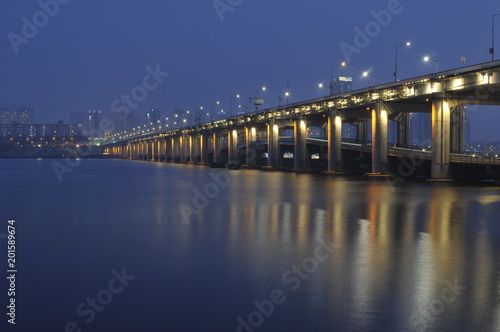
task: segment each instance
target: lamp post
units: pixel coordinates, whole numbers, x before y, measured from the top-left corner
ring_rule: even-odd
[[[401,46],[406,46],[408,47],[412,44],[409,42],[404,43],[406,44],[398,44],[396,45],[395,60],[395,67],[394,74],[393,72],[395,82],[397,81],[397,77],[398,59],[398,47]]]
[[[255,89],[255,98],[257,98],[257,91],[262,90],[262,91],[266,91],[267,88],[264,86],[261,88],[259,88]]]
[[[435,64],[435,71],[437,74],[438,70],[438,64],[437,60],[433,60],[429,57],[431,56],[424,56],[423,58],[423,62],[429,63],[434,62]]]
[[[490,52],[492,56],[492,61],[494,61],[494,52],[495,34],[495,30],[494,26],[495,22],[495,18],[496,16],[500,16],[500,14],[493,14],[492,17],[492,47],[490,48]]]
[[[255,107],[255,111],[257,114],[258,110],[258,105],[260,105],[261,104],[256,104],[257,100],[258,102],[257,91],[260,90],[265,91],[267,90],[266,86],[264,86],[260,89],[255,89],[255,98],[251,99],[253,98],[249,97],[249,107],[248,107],[250,110],[250,105],[253,99]]]
[[[214,103],[210,103],[212,104],[209,106],[211,106],[210,117],[212,123],[213,120],[213,107]],[[218,101],[216,101],[215,104],[219,105],[221,103]]]
[[[295,80],[297,80],[293,78],[289,78],[288,80],[287,78],[287,89],[285,93],[286,98],[286,102],[287,106],[289,102],[288,98],[290,94],[289,89],[289,85],[290,81]]]
[[[321,93],[322,93],[321,90],[323,89],[324,85],[323,83],[318,83],[318,85],[317,85],[320,92]]]
[[[333,64],[331,67],[331,73],[330,90],[330,95],[333,95],[333,90],[334,72],[334,68],[337,67],[344,67],[348,64],[344,61],[343,61],[339,64]]]
[[[233,96],[231,96],[230,99],[230,116],[231,118],[233,114],[232,109],[233,111],[232,104],[233,100]],[[234,97],[239,98],[240,98],[240,94],[238,94]]]

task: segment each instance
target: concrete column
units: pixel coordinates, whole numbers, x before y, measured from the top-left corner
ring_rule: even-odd
[[[184,158],[183,151],[182,140],[182,136],[179,136],[175,138],[176,155],[179,155],[179,161],[182,162],[183,162]]]
[[[245,155],[246,159],[246,165],[253,166],[257,165],[256,164],[256,153],[257,153],[255,148],[254,143],[256,140],[256,127],[250,126],[245,128],[246,151]]]
[[[268,125],[268,167],[275,167],[279,166],[279,136],[278,138],[279,130],[277,123],[276,125],[276,120],[273,118],[269,120]]]
[[[157,139],[156,144],[156,155],[155,160],[160,161],[161,161],[162,157],[162,141],[161,139]]]
[[[332,172],[335,171],[340,171],[342,168],[341,139],[342,141],[342,118],[337,110],[330,110],[328,113],[328,125],[327,129],[328,131],[327,135],[328,139],[328,171]]]
[[[188,137],[188,143],[189,157],[189,161],[190,163],[194,163],[195,161],[195,139],[194,135],[196,134],[190,134]]]
[[[171,137],[170,139],[171,153],[171,162],[175,162],[176,154],[177,150],[176,149],[176,139],[175,137]]]
[[[213,142],[213,162],[216,163],[220,163],[221,161],[221,156],[220,158],[221,152],[221,130],[219,129],[214,129],[213,134],[212,132]]]
[[[447,101],[442,98],[432,101],[432,158],[431,175],[432,179],[445,179],[449,177],[450,142],[450,107]]]
[[[307,159],[308,159],[306,146],[307,132],[307,127],[305,122],[301,114],[294,121],[294,169],[305,169],[307,166]]]
[[[399,116],[399,120],[397,122],[397,126],[398,130],[397,135],[397,144],[400,146],[405,146],[405,147],[410,145],[410,120],[411,116],[410,113],[406,112],[402,112]]]
[[[157,160],[158,152],[158,144],[157,140],[153,140],[152,142],[151,140],[151,159],[152,161],[156,161]]]
[[[387,110],[384,109],[382,102],[377,102],[372,110],[372,173],[384,173],[385,171],[388,159],[387,158],[387,140],[388,118]]]
[[[165,138],[160,140],[161,144],[161,155],[160,160],[162,161],[166,161],[167,159],[167,139]]]
[[[154,141],[152,141],[147,143],[147,160],[153,160],[154,146]]]
[[[458,105],[452,109],[451,113],[450,134],[451,147],[450,148],[452,153],[460,153],[464,151],[465,133],[465,105]]]
[[[235,165],[235,166],[239,165],[238,154],[238,133],[236,129],[230,128],[229,127],[228,133],[228,167],[232,167],[230,166],[229,165]]]
[[[206,131],[202,131],[201,135],[200,136],[200,162],[204,164],[209,162],[208,154],[209,138],[208,134]]]
[[[179,143],[180,161],[182,162],[186,162],[188,157],[187,152],[188,151],[187,146],[188,144],[186,135],[182,134],[178,139]]]

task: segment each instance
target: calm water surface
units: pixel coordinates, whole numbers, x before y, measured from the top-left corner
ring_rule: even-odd
[[[247,170],[234,171],[216,170],[200,166],[113,160],[84,160],[59,182],[51,166],[54,160],[0,160],[0,233],[6,233],[8,218],[17,219],[17,312],[15,329],[7,325],[6,308],[1,311],[1,331],[72,331],[72,323],[83,331],[444,331],[500,331],[500,188],[494,186],[415,183],[392,184],[384,181],[375,182],[352,178]],[[0,236],[0,289],[0,301],[4,309],[7,301],[6,264],[6,240]],[[123,273],[130,279],[120,281],[115,276]],[[93,307],[88,301],[98,297]]]

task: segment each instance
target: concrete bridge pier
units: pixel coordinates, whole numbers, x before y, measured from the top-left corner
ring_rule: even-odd
[[[146,160],[147,152],[147,142],[144,141],[140,143],[141,154],[140,155],[140,160]]]
[[[465,105],[458,105],[451,110],[451,123],[450,136],[451,146],[450,148],[452,153],[461,153],[464,151],[465,133],[465,114],[466,110]]]
[[[252,126],[247,126],[245,129],[245,141],[246,151],[245,155],[246,165],[251,166],[255,166],[256,164],[257,152],[255,148],[254,143],[256,140],[256,127]]]
[[[191,134],[187,136],[188,142],[187,141],[188,147],[189,159],[189,163],[194,163],[195,159],[195,143],[196,139],[195,138],[195,134]]]
[[[450,102],[441,97],[432,101],[432,150],[431,173],[431,179],[445,179],[449,178],[450,148]]]
[[[175,162],[176,153],[175,138],[176,137],[172,137],[168,140],[170,140],[170,160],[171,162]]]
[[[239,168],[238,149],[238,134],[237,130],[233,128],[229,128],[228,133],[228,163],[227,167],[230,169],[234,169]]]
[[[166,138],[161,140],[161,161],[167,161],[167,157],[168,145],[167,140]]]
[[[136,159],[137,157],[137,144],[132,142],[131,145],[131,155],[130,159]]]
[[[213,163],[220,163],[221,161],[221,152],[222,134],[220,129],[215,129],[212,134],[213,152]]]
[[[342,141],[342,118],[340,114],[337,110],[330,110],[328,113],[327,138],[328,140],[328,172],[339,172],[342,168],[341,139]]]
[[[151,161],[149,160],[153,160],[154,141],[151,141],[147,142],[147,155],[146,160]]]
[[[187,135],[184,134],[179,137],[180,161],[183,163],[184,163],[188,161],[188,155],[189,151],[188,146],[188,139]]]
[[[161,139],[157,139],[156,144],[156,153],[155,160],[157,161],[161,161],[162,157],[162,141]]]
[[[147,145],[145,141],[142,141],[140,144],[140,160],[145,160],[146,157],[145,157],[147,153]]]
[[[158,161],[159,159],[159,154],[160,156],[159,149],[160,151],[159,147],[160,141],[157,139],[156,139],[152,141],[152,153],[151,160],[154,161]]]
[[[278,167],[279,163],[279,138],[278,136],[279,132],[279,128],[275,118],[271,118],[268,123],[268,164],[267,166],[271,168]]]
[[[304,120],[302,115],[294,120],[294,169],[298,170],[307,168],[307,149],[306,145],[307,133],[307,126]]]
[[[377,102],[372,110],[372,174],[382,174],[385,172],[388,160],[387,155],[387,142],[388,120],[388,113],[384,106],[383,102]]]
[[[146,142],[142,141],[139,144],[139,160],[143,160],[144,159],[145,143]]]
[[[209,137],[207,132],[206,131],[202,131],[200,135],[200,161],[203,165],[209,162],[209,155],[208,151],[209,143]]]

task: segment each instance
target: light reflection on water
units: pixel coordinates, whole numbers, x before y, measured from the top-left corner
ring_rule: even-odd
[[[107,281],[106,271],[126,265],[138,278],[87,329],[95,332],[122,327],[132,331],[236,331],[238,317],[245,319],[256,309],[252,302],[267,300],[272,289],[282,289],[287,299],[254,331],[320,331],[345,330],[442,331],[499,330],[499,305],[500,191],[498,187],[445,184],[409,183],[393,186],[385,182],[374,182],[351,178],[247,170],[229,172],[230,182],[197,213],[184,220],[178,204],[193,205],[194,188],[201,190],[211,181],[209,167],[106,160],[84,160],[81,167],[59,184],[51,172],[49,161],[3,160],[0,164],[2,184],[7,188],[0,197],[5,204],[2,218],[13,216],[26,222],[20,231],[28,238],[24,245],[26,280],[32,282],[42,273],[45,287],[66,289],[65,293],[50,293],[56,304],[53,311],[44,311],[42,304],[46,293],[24,284],[25,311],[44,318],[46,329],[63,326],[66,321],[77,318],[73,308]],[[304,279],[295,291],[282,278],[284,273],[313,255],[321,240],[331,243],[332,254]],[[60,276],[77,271],[80,284],[64,278],[50,278],[57,264]],[[27,189],[35,193],[28,201],[35,209],[24,209],[22,203]],[[38,252],[50,252],[51,262],[40,265]],[[132,313],[149,318],[140,322],[123,313]],[[84,280],[96,280],[89,287]]]

